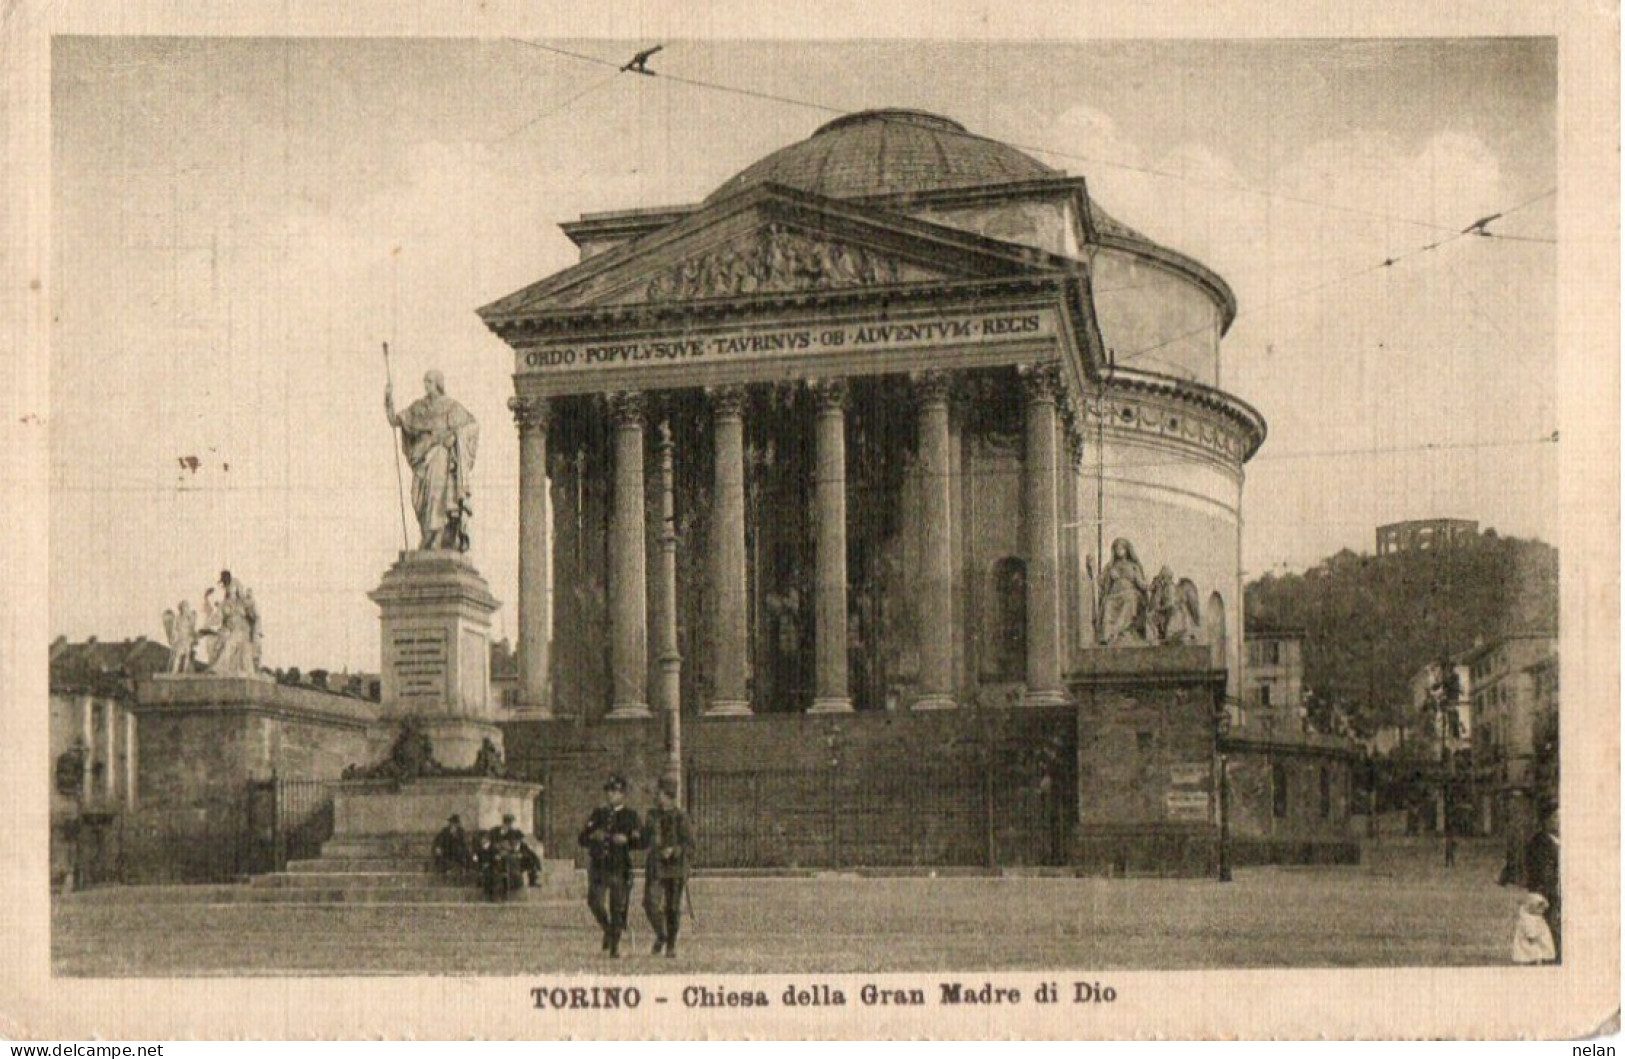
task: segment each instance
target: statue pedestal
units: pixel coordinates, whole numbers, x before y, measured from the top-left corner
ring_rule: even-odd
[[[430,737],[436,761],[450,768],[470,767],[484,740],[489,739],[501,750],[502,738],[490,692],[490,616],[499,604],[477,569],[460,553],[445,551],[404,551],[369,597],[380,606],[382,631],[381,714],[374,760],[386,757],[402,722],[411,718]]]
[[[339,785],[334,792],[334,840],[339,843],[398,841],[424,855],[431,849],[433,837],[455,813],[469,832],[500,826],[504,814],[513,814],[517,827],[528,836],[535,836],[534,806],[541,788],[534,784],[484,777],[427,777],[398,783],[382,780],[352,780]],[[539,840],[531,839],[540,856]]]

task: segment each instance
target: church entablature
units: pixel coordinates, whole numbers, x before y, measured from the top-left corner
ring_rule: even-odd
[[[1243,464],[1255,453],[1264,440],[1267,425],[1253,408],[1221,391],[1180,380],[1118,370],[1103,391],[1093,389],[1080,404],[1085,433],[1091,436],[1100,429],[1103,409],[1107,435],[1129,435],[1157,443],[1172,442],[1193,448],[1238,475]]]

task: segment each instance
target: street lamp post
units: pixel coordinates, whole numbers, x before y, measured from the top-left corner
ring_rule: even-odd
[[[1224,747],[1230,724],[1228,700],[1221,694],[1218,699],[1214,715],[1214,744],[1215,774],[1214,783],[1217,805],[1218,829],[1217,878],[1220,883],[1232,882],[1232,874],[1229,852],[1228,819],[1228,760]]]

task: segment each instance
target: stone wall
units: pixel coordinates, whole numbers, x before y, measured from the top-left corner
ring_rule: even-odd
[[[265,785],[272,779],[337,779],[348,764],[368,762],[368,725],[376,723],[378,706],[372,702],[258,679],[190,676],[142,680],[137,687],[137,804],[121,820],[120,876],[127,882],[186,882],[222,879],[271,868],[274,798]]]
[[[1345,747],[1298,742],[1233,741],[1227,742],[1228,809],[1233,864],[1242,865],[1258,863],[1358,863],[1359,839],[1350,826],[1356,757]]]
[[[1071,683],[1078,703],[1078,842],[1072,858],[1084,872],[1103,874],[1203,875],[1216,869],[1218,828],[1213,780],[1215,708],[1223,693],[1224,672],[1207,669],[1208,653],[1202,646],[1085,651],[1084,672]]]

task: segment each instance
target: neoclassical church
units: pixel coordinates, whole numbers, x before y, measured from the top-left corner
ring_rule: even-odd
[[[520,463],[519,706],[503,723],[510,763],[547,787],[539,829],[564,835],[608,768],[649,783],[680,757],[689,800],[716,866],[1038,863],[1199,865],[1212,856],[1220,816],[1214,772],[1219,714],[1239,665],[1243,468],[1266,434],[1261,415],[1220,388],[1220,342],[1236,311],[1232,292],[1213,271],[1110,217],[1076,178],[935,114],[884,109],[845,116],[744,169],[696,205],[586,215],[562,226],[582,251],[579,263],[478,310],[512,352]]]

